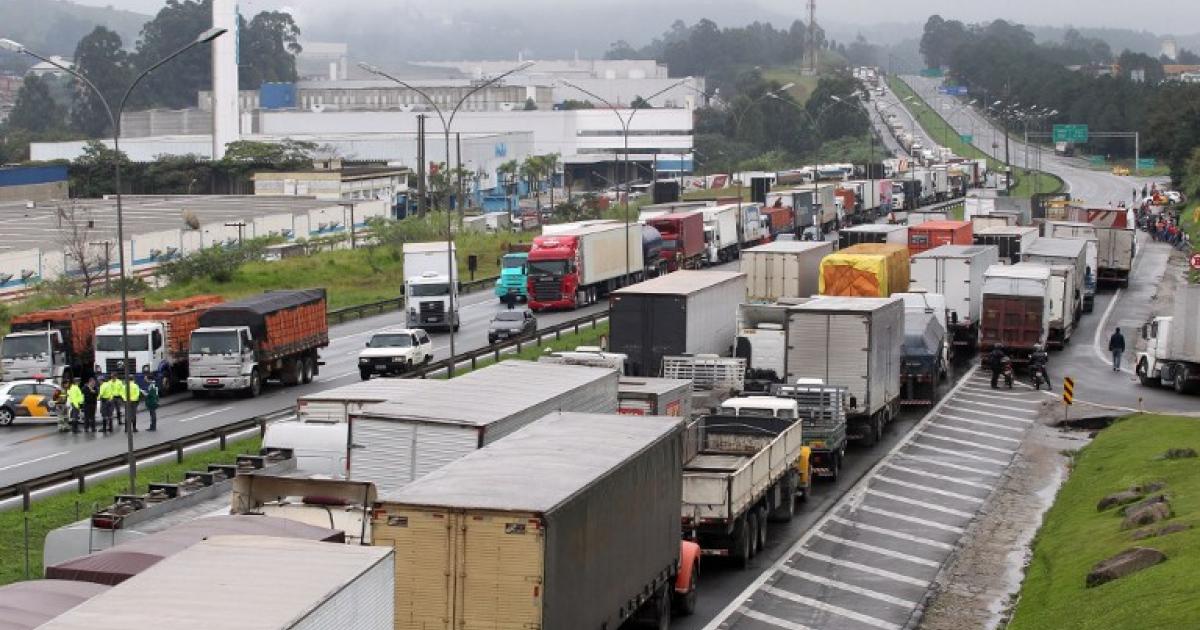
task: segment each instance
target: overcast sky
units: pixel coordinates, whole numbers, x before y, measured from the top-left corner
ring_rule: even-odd
[[[1059,26],[1063,25],[1130,28],[1182,35],[1200,31],[1200,0],[1006,0],[999,2],[988,0],[961,0],[951,3],[941,0],[817,0],[817,19],[846,24],[902,23],[923,22],[930,14],[939,13],[945,17],[973,22],[1001,18],[1028,24]],[[252,14],[263,9],[290,8],[302,27],[310,20],[334,19],[348,10],[383,10],[391,19],[401,19],[409,6],[428,14],[476,9],[495,11],[500,7],[515,12],[528,8],[542,8],[559,13],[568,12],[571,5],[582,0],[506,0],[501,6],[494,0],[443,0],[437,2],[401,0],[238,0],[243,13]],[[726,15],[714,16],[720,23],[733,23],[735,16],[796,18],[804,15],[806,0],[742,0],[720,3]],[[697,2],[686,0],[607,0],[604,7],[617,10],[623,7],[644,9],[652,3],[660,13],[672,4],[679,5],[678,16],[689,24],[710,13],[697,11]],[[106,5],[153,14],[164,4],[163,0],[74,0],[85,4]],[[553,18],[546,20],[548,27],[553,28]],[[596,4],[589,0],[585,6],[596,8]],[[623,34],[613,33],[611,39],[619,39]]]

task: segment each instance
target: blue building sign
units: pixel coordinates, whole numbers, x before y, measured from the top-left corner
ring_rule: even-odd
[[[496,143],[494,147],[494,156],[497,158],[503,158],[507,156],[507,143]]]

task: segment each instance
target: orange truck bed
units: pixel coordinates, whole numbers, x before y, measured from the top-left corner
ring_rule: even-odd
[[[821,295],[856,297],[888,297],[893,293],[908,291],[910,280],[909,251],[905,245],[864,243],[851,246],[827,256],[820,263],[819,289]]]

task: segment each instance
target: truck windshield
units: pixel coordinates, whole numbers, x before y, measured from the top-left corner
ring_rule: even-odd
[[[512,258],[506,257],[502,259],[503,269],[518,269],[524,266],[525,262],[525,258],[514,257]]]
[[[122,335],[97,335],[95,339],[96,352],[123,352]],[[128,335],[129,351],[134,352],[148,350],[149,335],[141,334],[141,335]]]
[[[372,337],[368,344],[369,348],[404,348],[412,346],[412,339],[410,334],[380,334]]]
[[[565,274],[567,267],[566,261],[558,260],[543,260],[541,261],[531,261],[528,263],[529,267],[529,275],[545,275],[560,276]]]
[[[432,297],[445,296],[449,294],[449,286],[445,283],[438,283],[434,284],[418,284],[410,285],[409,290],[411,297]]]
[[[222,332],[196,332],[191,335],[190,354],[237,354],[239,350],[238,336],[236,332],[230,331]]]
[[[1,348],[3,358],[12,359],[22,357],[42,355],[48,353],[48,342],[45,334],[37,335],[13,335],[4,338]]]

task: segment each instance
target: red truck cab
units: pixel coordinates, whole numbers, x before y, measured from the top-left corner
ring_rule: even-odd
[[[699,268],[705,251],[704,224],[703,212],[698,211],[667,214],[652,218],[646,223],[659,231],[662,239],[661,257],[666,263],[669,272],[681,269]]]
[[[529,252],[527,262],[527,288],[528,304],[531,310],[538,311],[549,309],[574,309],[577,305],[576,300],[580,283],[579,268],[579,237],[568,235],[544,235],[535,238]]]

